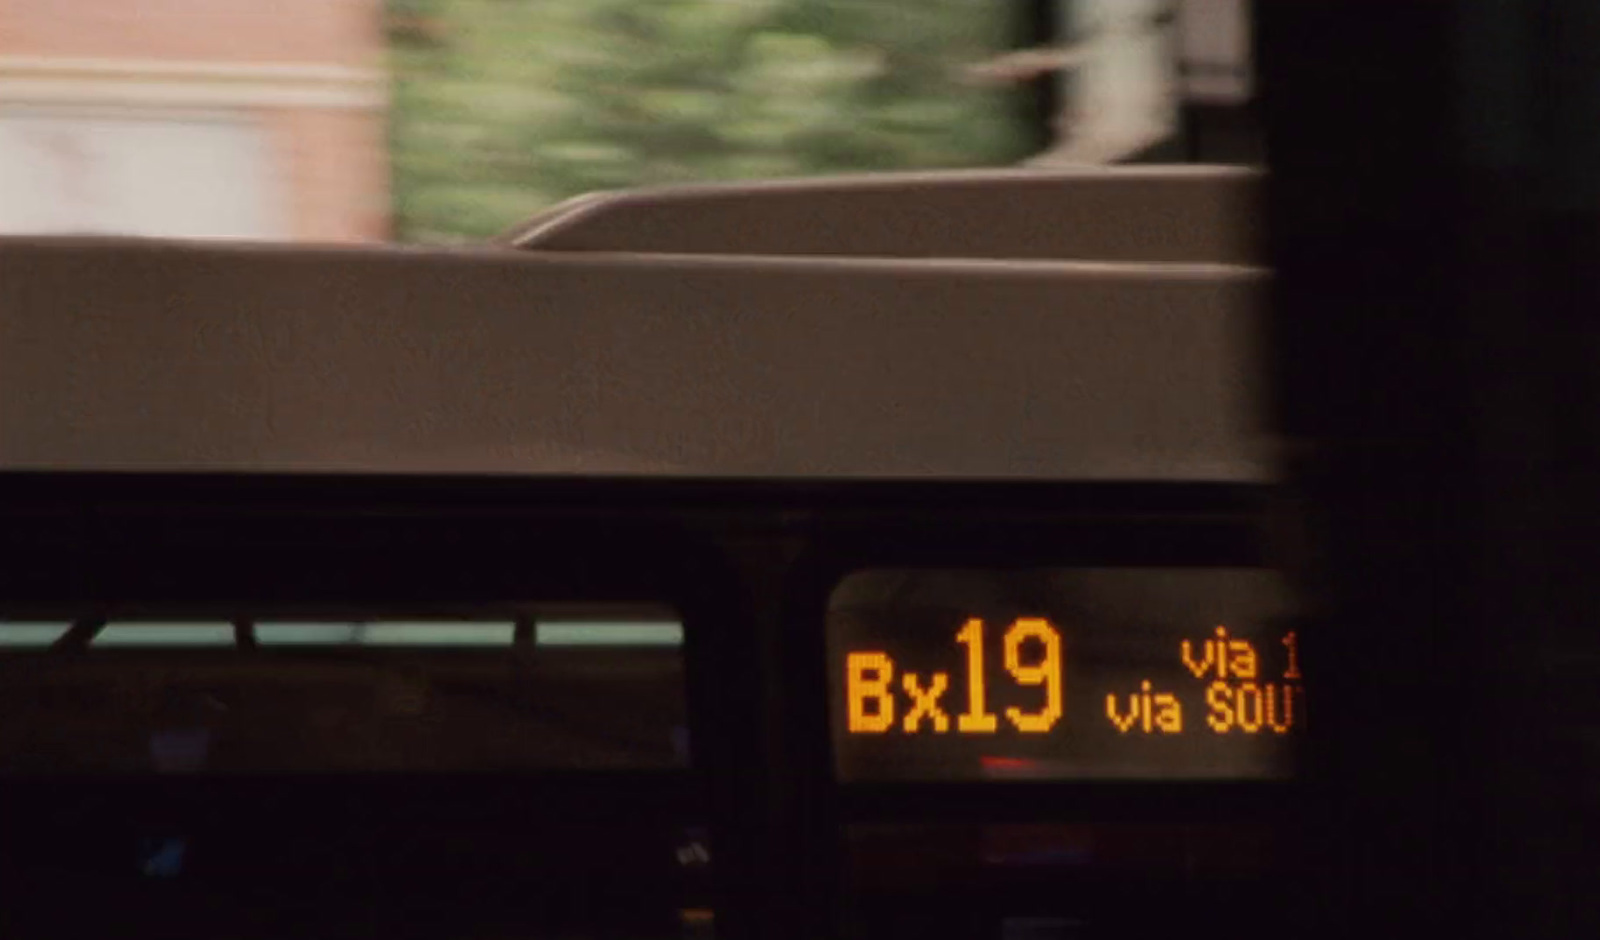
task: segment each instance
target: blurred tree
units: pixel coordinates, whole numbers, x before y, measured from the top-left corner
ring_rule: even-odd
[[[661,183],[1011,163],[1026,156],[1032,139],[1011,96],[963,82],[963,69],[1007,47],[1016,27],[1001,0],[390,0],[389,30],[396,84],[391,143],[398,236],[405,241],[456,241],[488,237],[558,200],[593,190]]]

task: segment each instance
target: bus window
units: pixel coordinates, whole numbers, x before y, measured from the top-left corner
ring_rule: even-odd
[[[545,609],[537,605],[439,611],[241,609],[192,617],[177,608],[124,617],[63,610],[51,617],[0,622],[0,879],[10,887],[0,926],[15,938],[132,930],[173,937],[403,936],[704,936],[712,919],[708,890],[711,856],[688,748],[681,621],[671,607],[595,604]]]
[[[60,639],[67,633],[71,625],[65,622],[50,623],[44,622],[10,621],[0,621],[0,652],[10,650],[47,648]]]
[[[188,741],[187,771],[214,773],[381,773],[673,769],[687,763],[681,625],[670,611],[595,611],[584,617],[563,615],[546,623],[530,611],[528,638],[519,643],[517,622],[510,618],[332,620],[240,617],[238,621],[112,620],[91,633],[85,650],[41,647],[68,635],[64,625],[7,623],[0,626],[0,695],[7,702],[0,723],[0,773],[147,773],[171,771],[173,742]]]
[[[283,646],[324,646],[328,645],[394,647],[472,648],[485,647],[510,647],[514,644],[515,624],[509,621],[463,622],[440,622],[299,623],[293,622],[261,623],[254,626],[253,633],[257,644]]]
[[[91,642],[97,648],[121,647],[168,648],[172,649],[214,646],[232,647],[235,643],[235,633],[233,625],[226,623],[108,623],[95,633]]]

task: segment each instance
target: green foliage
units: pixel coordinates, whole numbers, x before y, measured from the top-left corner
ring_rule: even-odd
[[[959,70],[1004,48],[1009,29],[1003,0],[390,0],[390,33],[396,85],[391,146],[399,237],[409,241],[455,241],[489,236],[557,201],[583,192],[660,183],[997,164],[1020,159],[1027,145],[1009,102],[996,92],[966,87]]]

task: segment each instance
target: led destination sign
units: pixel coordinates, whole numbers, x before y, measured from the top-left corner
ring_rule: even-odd
[[[1087,569],[1020,572],[936,571],[871,571],[848,578],[831,600],[829,623],[835,752],[842,779],[1280,779],[1292,776],[1295,741],[1304,732],[1307,710],[1298,636],[1288,623],[1285,593],[1271,573],[1252,569]]]

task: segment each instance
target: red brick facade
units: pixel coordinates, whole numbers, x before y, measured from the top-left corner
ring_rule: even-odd
[[[381,64],[380,0],[0,0],[0,49],[6,54],[127,59],[140,58],[195,61],[341,64],[374,67]]]

